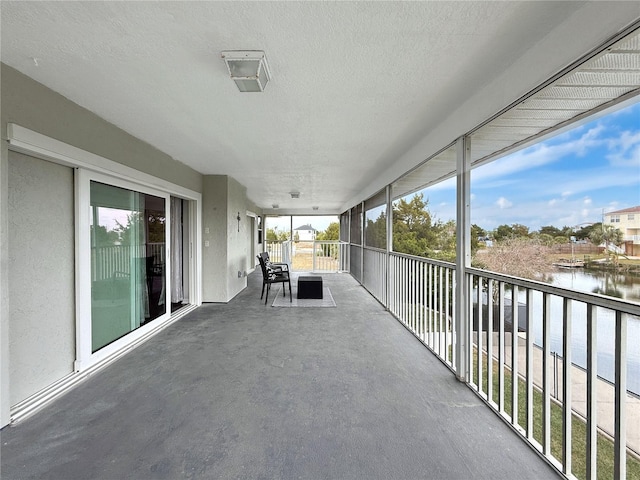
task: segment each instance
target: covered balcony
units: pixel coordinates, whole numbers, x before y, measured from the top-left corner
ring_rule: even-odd
[[[460,381],[355,280],[347,274],[324,274],[324,280],[335,300],[336,308],[270,308],[259,301],[261,277],[252,273],[247,289],[227,304],[205,304],[32,417],[2,432],[2,478],[106,478],[365,478],[369,479],[554,478],[558,474],[527,445]]]
[[[0,394],[2,478],[580,478],[640,478],[640,404],[636,389],[640,372],[630,368],[640,304],[471,267],[471,177],[474,171],[570,128],[637,103],[640,93],[640,15],[634,2],[517,2],[2,2],[2,141],[0,172]],[[270,245],[265,237],[264,220],[277,215],[333,215],[339,219],[339,240],[313,243],[309,271],[321,272],[337,303],[333,308],[278,308],[262,303],[255,255],[267,251],[286,263],[292,258],[286,247]],[[394,251],[393,202],[442,182],[455,183],[454,262]],[[371,211],[380,219],[375,243],[367,234]],[[585,336],[576,350],[576,331]]]

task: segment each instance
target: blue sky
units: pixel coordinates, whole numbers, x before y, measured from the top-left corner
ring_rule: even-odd
[[[601,221],[603,211],[607,212],[640,205],[640,101],[559,135],[473,170],[471,177],[471,221],[489,231],[500,225],[518,223],[529,226],[531,231],[546,225],[561,227]],[[441,220],[455,219],[455,178],[422,191],[429,202],[429,211]]]

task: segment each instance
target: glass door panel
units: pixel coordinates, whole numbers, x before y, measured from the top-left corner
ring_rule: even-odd
[[[91,205],[91,299],[92,353],[132,331],[166,313],[166,207],[164,198],[92,181],[90,185]]]

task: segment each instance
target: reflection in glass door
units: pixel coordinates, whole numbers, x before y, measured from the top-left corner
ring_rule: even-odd
[[[97,182],[91,181],[90,187],[91,203],[91,309],[92,353],[132,331],[166,313],[166,207],[164,198],[138,192]]]

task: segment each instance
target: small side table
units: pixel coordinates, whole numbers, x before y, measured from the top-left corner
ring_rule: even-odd
[[[323,280],[321,276],[302,276],[298,278],[298,282],[297,299],[323,299]]]

